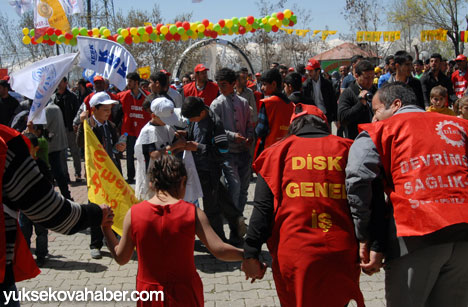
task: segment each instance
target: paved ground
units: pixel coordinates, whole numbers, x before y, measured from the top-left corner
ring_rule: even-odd
[[[83,232],[72,236],[66,236],[49,232],[49,258],[39,276],[32,280],[21,282],[17,284],[18,289],[25,288],[25,290],[69,290],[99,290],[105,287],[109,290],[122,290],[133,291],[135,287],[135,279],[137,271],[137,260],[131,260],[126,266],[119,266],[111,257],[107,249],[103,248],[103,259],[95,260],[90,258],[89,250],[90,236]],[[227,263],[219,261],[204,251],[196,243],[195,262],[199,273],[203,282],[205,302],[205,306],[280,306],[270,268],[267,272],[263,280],[253,283],[247,282],[240,270],[240,263]],[[384,293],[384,276],[382,272],[371,277],[361,274],[361,288],[366,300],[366,306],[370,307],[385,306]],[[21,302],[21,306],[136,306],[133,302],[114,302],[109,303],[83,302],[55,302],[51,303]],[[83,203],[87,202],[86,184],[71,187],[72,197],[78,202]],[[245,217],[249,218],[252,211],[251,202],[253,198],[254,184],[251,184],[249,190],[249,203],[246,207]],[[270,260],[268,253],[264,245],[264,254],[266,261]],[[71,161],[68,161],[70,174],[73,174]],[[226,234],[229,228],[225,224]],[[356,306],[352,302],[349,306]]]

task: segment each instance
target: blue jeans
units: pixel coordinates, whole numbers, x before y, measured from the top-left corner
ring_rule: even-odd
[[[40,225],[34,223],[22,213],[20,211],[19,219],[19,223],[23,234],[29,247],[30,247],[32,233],[33,225],[37,237],[36,240],[36,248],[35,253],[37,257],[46,257],[48,253],[48,230],[44,227]]]
[[[225,158],[225,162],[223,164],[223,173],[226,181],[226,185],[229,193],[235,206],[239,211],[242,215],[247,201],[248,190],[250,178],[250,171],[251,157],[248,151],[237,153],[228,153]]]
[[[69,190],[68,183],[63,166],[63,161],[62,163],[63,156],[63,152],[61,151],[56,151],[54,152],[49,152],[49,161],[52,173],[56,181],[61,193],[65,198],[70,199],[71,195]]]
[[[127,179],[130,180],[134,180],[135,175],[134,154],[134,149],[137,137],[128,135],[130,136],[127,136],[126,149],[127,172]]]

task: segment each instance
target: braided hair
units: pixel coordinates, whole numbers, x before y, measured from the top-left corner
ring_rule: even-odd
[[[179,198],[178,191],[181,183],[187,175],[185,167],[182,160],[173,155],[163,154],[157,158],[154,163],[154,166],[150,172],[149,177],[152,184],[153,189],[157,192],[168,192],[171,196],[175,198]]]

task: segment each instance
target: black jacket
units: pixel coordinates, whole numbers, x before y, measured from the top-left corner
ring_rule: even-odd
[[[431,105],[430,100],[430,93],[433,87],[440,85],[444,86],[447,89],[449,102],[453,103],[453,102],[457,100],[450,78],[441,72],[439,72],[437,80],[435,79],[431,70],[427,71],[420,79],[424,96],[424,102],[426,107]]]
[[[372,119],[373,115],[371,105],[369,102],[366,106],[359,101],[358,96],[361,90],[355,81],[348,86],[340,96],[338,106],[338,119],[343,127],[345,133],[345,137],[351,139],[355,139],[358,134],[358,124],[366,123],[370,123]],[[374,95],[377,89],[373,86],[370,91]]]
[[[312,98],[310,97],[305,96],[302,92],[294,92],[290,94],[288,97],[288,99],[295,104],[301,103],[304,104],[311,105],[315,105],[315,104]]]
[[[332,84],[329,80],[325,79],[320,75],[320,79],[321,91],[325,106],[326,110],[326,116],[329,123],[337,120],[337,100],[335,95],[335,91]],[[303,89],[304,95],[314,101],[314,96],[312,80],[308,78],[303,84]]]
[[[424,94],[423,96],[422,86],[420,80],[417,79],[411,76],[408,79],[406,84],[412,89],[416,96],[417,100],[417,101],[416,105],[421,108],[425,110]],[[395,75],[392,75],[388,81],[388,83],[396,82],[395,77]]]
[[[63,117],[65,126],[68,131],[73,131],[73,122],[74,118],[79,110],[80,104],[76,95],[67,89],[62,95],[57,92],[51,98],[54,103],[59,106],[62,112]]]

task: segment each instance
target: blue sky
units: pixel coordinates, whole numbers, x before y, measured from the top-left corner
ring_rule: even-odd
[[[193,12],[193,21],[200,21],[206,18],[213,22],[217,22],[220,18],[243,17],[250,15],[257,17],[261,17],[255,0],[204,0],[200,3],[192,3],[192,0],[174,0],[170,1],[166,0],[159,1],[143,0],[114,0],[114,5],[116,12],[119,8],[124,12],[132,8],[151,10],[155,2],[157,3],[164,17],[169,20],[182,13]],[[345,4],[345,0],[329,0],[325,1],[319,0],[288,0],[284,8],[293,8],[295,4],[312,12],[311,21],[308,28],[312,30],[318,30],[325,29],[326,25],[331,30],[336,30],[340,33],[349,34],[350,30],[348,25],[341,14]],[[8,0],[0,0],[0,11],[12,16],[17,16],[13,8],[8,4]],[[298,17],[298,21],[300,25],[301,12],[295,12]]]

